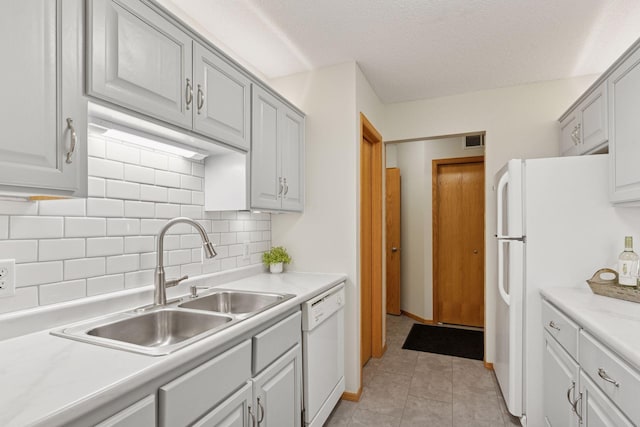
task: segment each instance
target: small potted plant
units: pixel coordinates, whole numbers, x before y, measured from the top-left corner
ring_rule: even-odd
[[[263,253],[262,259],[264,264],[269,267],[271,273],[281,273],[283,270],[283,264],[287,264],[291,262],[291,258],[284,247],[278,246],[277,247],[273,247],[268,251]]]

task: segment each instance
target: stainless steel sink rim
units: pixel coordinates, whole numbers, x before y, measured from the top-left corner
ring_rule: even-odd
[[[101,346],[152,356],[162,356],[172,353],[193,343],[215,334],[229,327],[278,305],[294,297],[294,294],[268,293],[216,288],[212,288],[196,298],[191,299],[187,297],[181,298],[166,306],[160,306],[142,310],[140,308],[107,315],[85,321],[75,323],[58,330],[51,331],[52,335]],[[89,332],[98,328],[107,327],[124,321],[136,319],[156,313],[169,311],[186,313],[203,318],[212,317],[225,317],[231,320],[201,332],[178,342],[169,343],[164,345],[160,344],[154,346],[138,345],[133,343],[88,334]],[[221,292],[235,292],[282,297],[280,299],[255,311],[236,315],[208,310],[202,310],[180,307],[183,303],[196,301],[201,298],[205,298]]]
[[[216,313],[221,313],[231,315],[237,318],[247,318],[269,309],[295,296],[296,295],[290,294],[248,291],[225,289],[214,288],[204,294],[192,299],[178,303],[178,307],[188,309]],[[251,309],[247,309],[247,301],[233,301],[234,296],[241,298],[251,296],[258,298],[262,301],[268,301],[258,307]],[[212,301],[211,308],[206,308],[210,299]]]

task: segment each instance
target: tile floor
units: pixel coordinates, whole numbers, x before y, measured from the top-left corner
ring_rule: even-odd
[[[363,371],[363,392],[359,402],[340,401],[325,426],[409,427],[503,427],[520,426],[519,420],[508,414],[493,371],[486,370],[481,361],[402,349],[402,345],[414,321],[404,316],[387,315],[387,351],[381,359],[370,359]]]

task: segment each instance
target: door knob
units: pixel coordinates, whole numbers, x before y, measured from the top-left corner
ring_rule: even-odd
[[[473,252],[474,254],[478,254],[478,250],[476,249],[474,249]]]
[[[396,247],[392,247],[392,252],[397,252],[398,248]]]

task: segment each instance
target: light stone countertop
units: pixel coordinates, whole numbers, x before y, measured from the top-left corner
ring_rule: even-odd
[[[85,413],[108,403],[118,397],[184,364],[186,360],[191,360],[211,352],[228,342],[272,319],[345,280],[347,276],[339,274],[285,273],[276,275],[268,274],[259,274],[215,286],[219,288],[296,294],[296,297],[166,356],[150,356],[113,349],[50,335],[49,329],[0,341],[0,426],[63,425],[76,417],[80,413]]]
[[[593,294],[589,287],[586,285],[578,287],[546,288],[541,290],[542,296],[558,308],[592,335],[607,346],[640,372],[640,304],[597,295]]]

